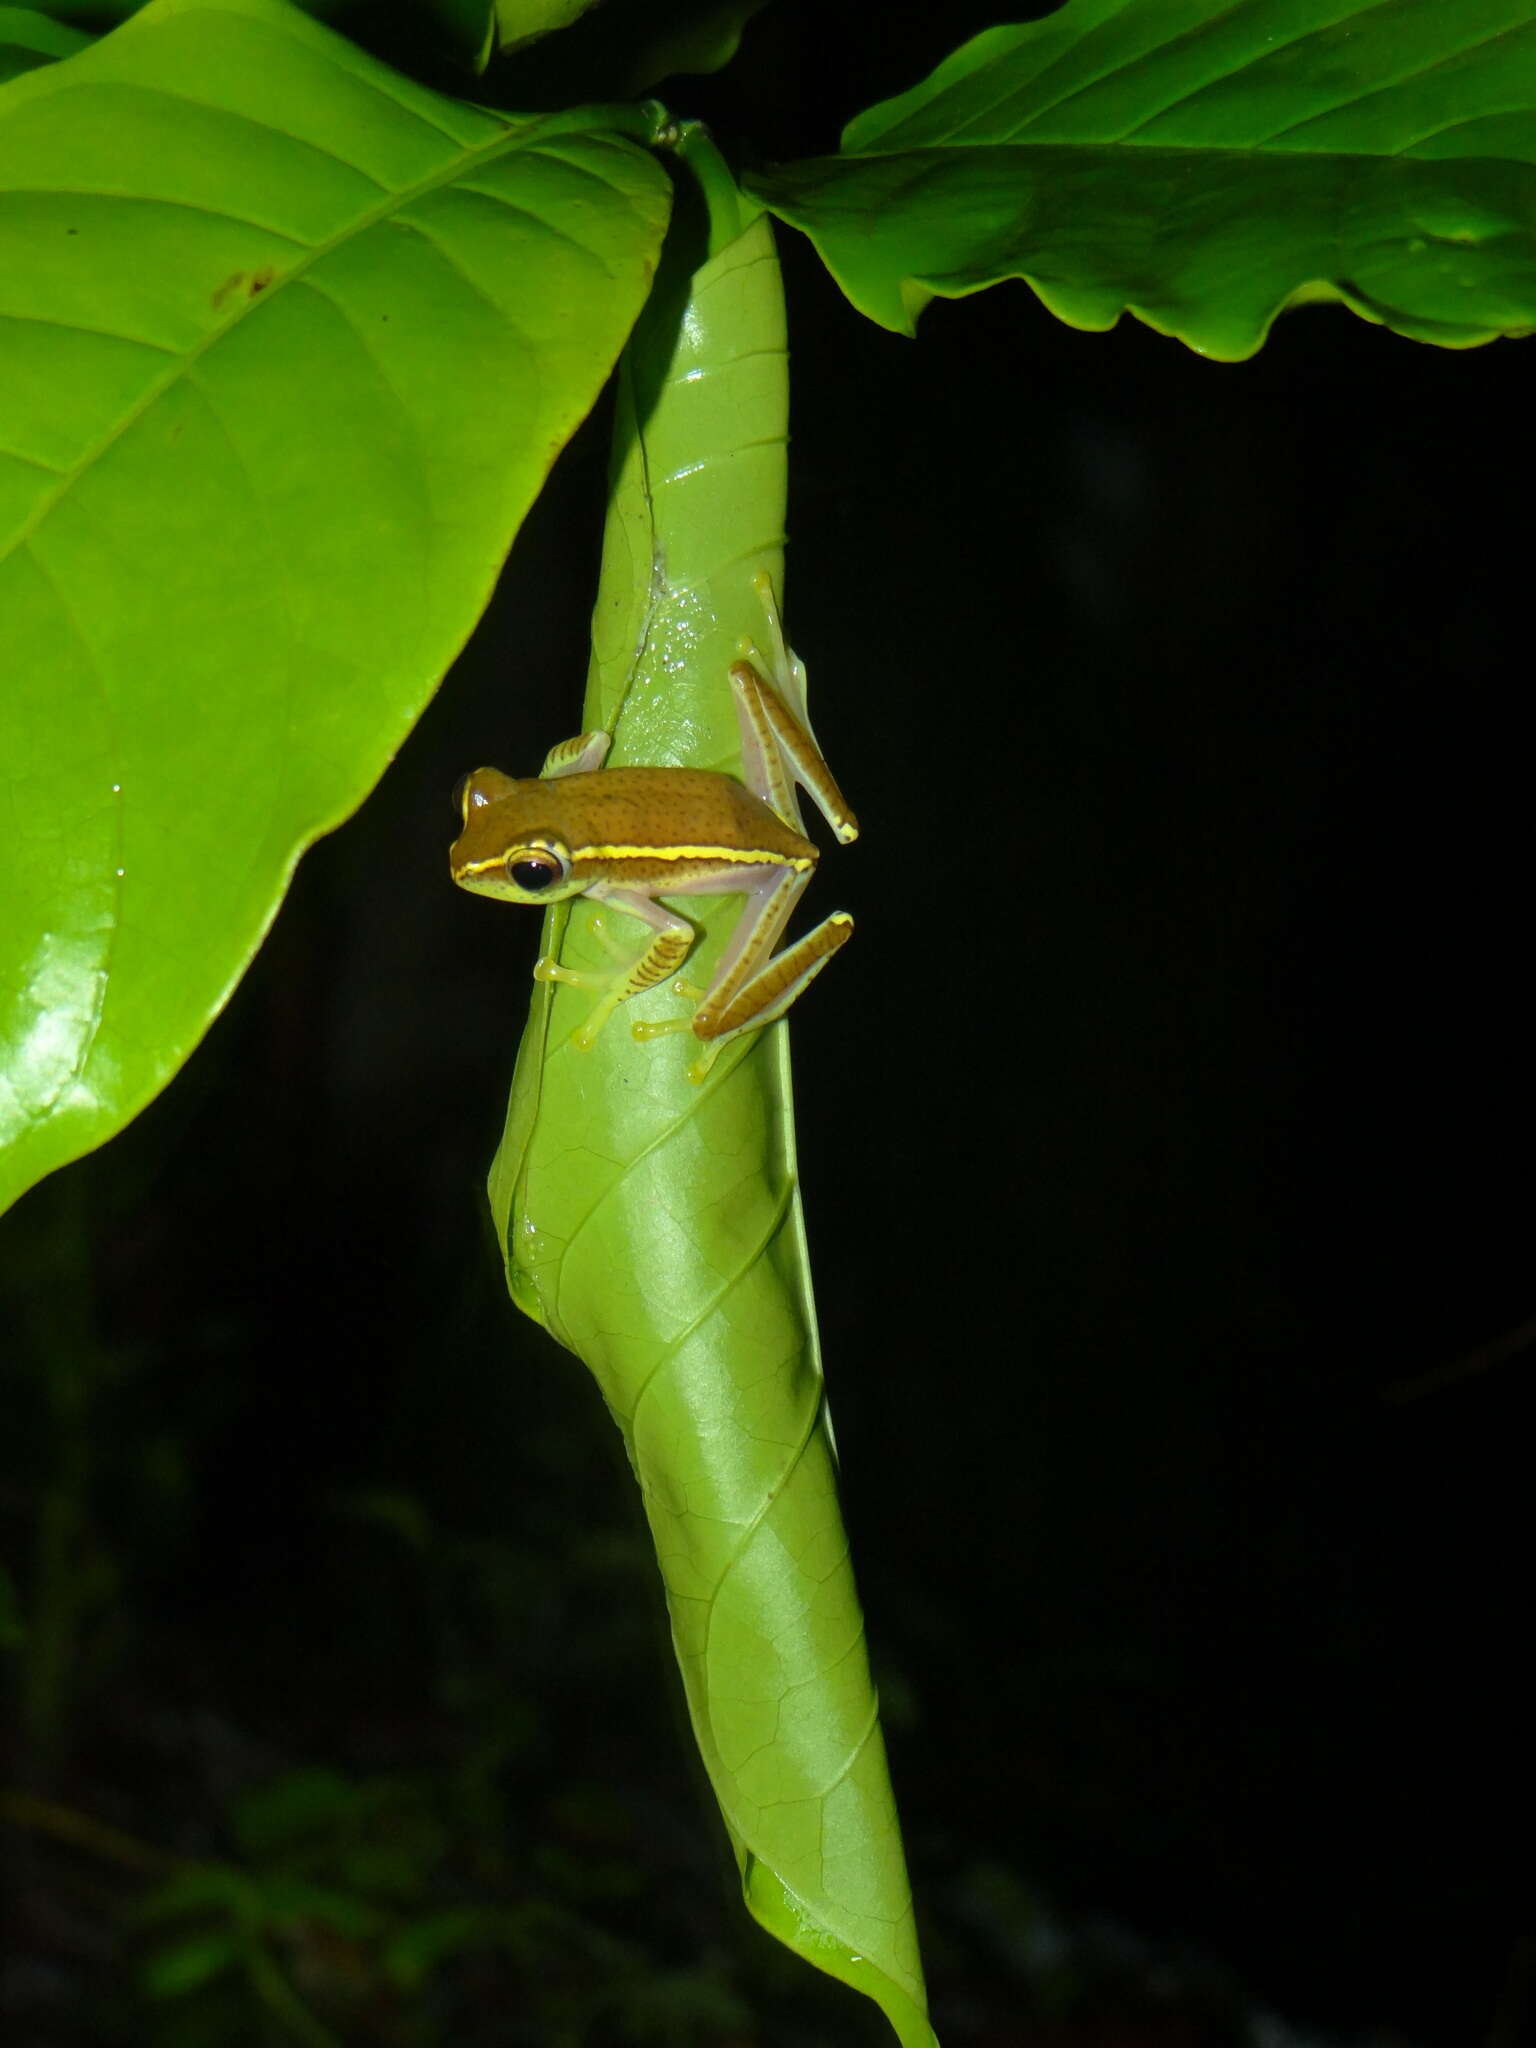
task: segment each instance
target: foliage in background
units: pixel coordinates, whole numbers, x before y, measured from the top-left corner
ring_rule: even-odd
[[[14,816],[0,853],[0,1128],[5,1198],[118,1129],[188,1056],[267,927],[303,848],[357,806],[471,628],[521,516],[635,320],[665,219],[665,184],[646,150],[659,118],[612,106],[521,122],[421,89],[274,0],[154,0],[116,32],[53,63],[73,39],[45,9],[4,11],[17,66],[0,118],[0,171],[10,242],[0,286],[10,376],[0,404],[7,487],[0,555]],[[1457,346],[1531,328],[1536,306],[1536,24],[1515,4],[1228,7],[1220,0],[1074,0],[1046,21],[982,34],[904,96],[854,120],[838,157],[754,173],[747,182],[778,214],[810,233],[856,305],[907,328],[927,297],[1023,275],[1063,318],[1101,328],[1127,310],[1217,356],[1249,354],[1285,304],[1329,294],[1406,334]],[[728,55],[747,11],[735,6],[694,56],[654,31],[631,76]],[[81,791],[62,841],[51,767],[67,731]],[[237,744],[246,767],[245,801],[232,815],[220,771]],[[498,83],[515,102],[516,56]],[[601,35],[600,12],[569,31]]]

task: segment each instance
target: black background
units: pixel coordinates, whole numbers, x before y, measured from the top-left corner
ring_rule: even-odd
[[[1531,1967],[1528,1619],[1532,1351],[1476,1368],[1475,1354],[1530,1319],[1528,349],[1437,352],[1324,308],[1288,316],[1253,363],[1215,366],[1128,320],[1102,337],[1060,327],[1020,284],[929,310],[915,344],[871,328],[785,231],[794,392],[787,612],[826,752],[861,816],[862,841],[824,863],[816,910],[853,909],[858,937],[795,1015],[803,1182],[845,1499],[945,2043],[1239,2041],[1238,2010],[1280,2012],[1307,2040],[1509,2047]],[[610,1911],[658,1948],[729,1944],[756,1969],[694,1771],[637,1507],[612,1427],[578,1367],[506,1304],[483,1205],[538,925],[449,888],[447,791],[482,758],[526,773],[577,721],[607,460],[601,408],[556,469],[480,631],[361,816],[307,858],[267,949],[181,1080],[121,1141],[26,1199],[0,1240],[17,1288],[86,1233],[90,1296],[62,1338],[34,1299],[17,1327],[5,1531],[24,1583],[61,1441],[86,1444],[85,1549],[110,1575],[74,1633],[67,1708],[21,1779],[185,1854],[218,1854],[220,1790],[307,1759],[355,1772],[422,1766],[461,1738],[461,1692],[505,1697],[507,1828],[531,1844],[561,1833],[551,1787],[586,1786],[660,1893],[698,1862],[701,1904],[659,1932],[632,1897]],[[791,4],[760,21],[734,74],[668,93],[771,158],[833,147],[841,119],[916,76],[985,14],[866,37]],[[437,1543],[494,1549],[516,1589],[461,1615],[443,1581],[338,1502],[411,1500]],[[833,1986],[761,1991],[798,2001],[793,2030],[729,2038],[873,2043],[881,2023]],[[46,1909],[23,1929],[23,1989],[77,1968]],[[66,1427],[48,1366],[82,1344],[89,1419]],[[89,2023],[40,1995],[17,2041],[90,2038]]]

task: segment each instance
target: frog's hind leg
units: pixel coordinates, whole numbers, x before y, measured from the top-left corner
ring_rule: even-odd
[[[745,780],[791,828],[803,835],[803,822],[794,786],[797,782],[808,790],[841,844],[849,843],[859,835],[856,820],[829,769],[811,730],[806,704],[806,670],[785,639],[771,576],[762,570],[752,579],[767,621],[769,645],[767,657],[750,639],[741,643],[741,658],[730,670],[743,751]]]
[[[803,823],[795,790],[797,782],[809,792],[840,843],[848,844],[858,837],[858,823],[808,728],[750,660],[741,660],[731,666],[730,679],[736,702],[746,782],[790,828],[803,835]]]
[[[711,1049],[742,1031],[760,1029],[782,1018],[830,959],[853,934],[853,918],[841,910],[828,916],[820,925],[780,953],[771,957],[763,968],[729,993],[716,989],[701,1003],[692,1020],[693,1032]]]
[[[644,1041],[689,1028],[701,1042],[700,1054],[688,1070],[690,1080],[701,1082],[724,1044],[741,1033],[758,1030],[782,1017],[853,931],[853,921],[847,913],[837,912],[778,956],[772,952],[810,876],[810,870],[774,869],[764,874],[736,873],[728,879],[747,896],[747,903],[707,992],[677,982],[678,992],[697,996],[697,1007],[691,1016],[635,1024],[634,1035]]]

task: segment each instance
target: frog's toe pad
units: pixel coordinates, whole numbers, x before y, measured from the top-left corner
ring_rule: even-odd
[[[533,970],[533,978],[539,982],[559,984],[602,992],[611,986],[612,976],[567,968],[552,956],[546,955],[537,960]]]
[[[650,1042],[691,1028],[691,1018],[669,1018],[634,1022],[631,1026],[632,1035],[636,1041],[643,1043]]]

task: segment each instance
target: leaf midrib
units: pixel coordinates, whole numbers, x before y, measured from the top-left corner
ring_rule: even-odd
[[[460,181],[468,170],[519,149],[539,154],[538,133],[505,130],[481,146],[460,145],[460,153],[440,171],[390,192],[375,207],[353,217],[346,227],[313,246],[256,298],[247,298],[228,319],[187,350],[174,353],[173,363],[59,476],[54,486],[40,495],[28,518],[17,527],[6,553],[26,548],[73,488],[183,377],[188,376],[213,348],[289,286],[300,281],[324,258],[422,196]],[[106,194],[88,187],[33,187],[38,196],[116,198],[129,205],[143,204],[187,209],[301,244],[284,230],[190,201],[134,198],[130,195]],[[133,84],[122,90],[183,99],[207,112],[205,103]],[[238,117],[280,136],[286,132],[246,116]],[[134,344],[137,337],[118,334],[115,338]],[[616,187],[600,179],[606,190],[619,196]],[[67,328],[71,323],[49,321],[42,323]],[[356,164],[346,168],[367,176]]]

